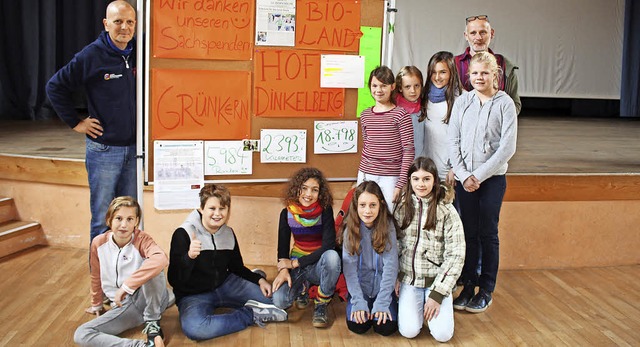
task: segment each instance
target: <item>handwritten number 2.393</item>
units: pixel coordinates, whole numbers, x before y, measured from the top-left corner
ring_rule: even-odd
[[[282,152],[293,153],[298,151],[299,147],[298,143],[299,137],[296,135],[287,136],[281,135],[277,135],[273,136],[268,134],[263,137],[267,143],[264,147],[262,151],[269,154]]]

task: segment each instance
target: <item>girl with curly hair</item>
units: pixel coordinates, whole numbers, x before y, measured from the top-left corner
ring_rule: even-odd
[[[284,198],[285,207],[280,214],[278,236],[278,274],[273,282],[273,301],[276,306],[285,309],[291,306],[295,299],[297,307],[302,308],[308,303],[305,296],[298,298],[309,284],[318,285],[313,321],[314,327],[323,328],[328,326],[327,307],[334,293],[341,270],[341,262],[338,253],[334,250],[336,234],[332,207],[333,199],[326,179],[320,170],[313,168],[302,168],[291,177]],[[292,235],[294,243],[290,250],[290,244]]]

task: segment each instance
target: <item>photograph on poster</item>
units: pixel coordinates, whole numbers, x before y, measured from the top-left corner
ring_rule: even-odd
[[[295,42],[296,16],[296,4],[295,0],[257,0],[256,5],[256,36],[255,44],[263,46],[294,46]]]

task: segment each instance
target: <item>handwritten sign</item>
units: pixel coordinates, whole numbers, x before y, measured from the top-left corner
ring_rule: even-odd
[[[250,60],[253,47],[253,27],[255,0],[159,0],[153,2],[153,32],[152,49],[155,57],[164,58],[241,60]]]
[[[357,149],[358,135],[357,131],[358,127],[358,121],[314,121],[314,154],[348,153],[357,153]]]
[[[357,52],[359,48],[359,40],[362,35],[359,29],[361,13],[361,0],[299,0],[297,4],[297,14],[296,47],[300,49],[330,50],[348,52]]]
[[[152,69],[152,77],[151,94],[152,104],[151,131],[153,139],[175,139],[230,140],[248,138],[250,133],[250,119],[249,114],[251,85],[250,72],[246,71],[215,71]]]
[[[365,58],[362,56],[346,55],[321,55],[321,86],[324,88],[330,87],[337,88],[364,88],[364,74]]]
[[[205,164],[205,175],[248,175],[252,173],[252,151],[243,151],[244,144],[241,139],[240,141],[205,141]]]
[[[344,113],[344,102],[345,96],[344,89],[320,87],[320,57],[323,52],[271,49],[261,48],[255,52],[254,81],[254,111],[256,116],[269,117],[313,117],[317,118],[330,117],[342,117]]]
[[[306,163],[306,130],[298,129],[293,130],[289,129],[261,129],[261,163]]]

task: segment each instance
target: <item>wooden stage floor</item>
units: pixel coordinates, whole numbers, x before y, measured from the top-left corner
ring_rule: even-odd
[[[640,340],[640,277],[640,265],[615,267],[556,270],[501,271],[493,303],[484,314],[455,312],[455,336],[447,345],[470,346],[637,346]],[[92,318],[82,311],[89,305],[89,277],[87,271],[87,250],[43,246],[0,259],[0,273],[4,274],[0,286],[0,346],[73,346],[73,333],[79,325]],[[326,329],[316,329],[311,326],[312,307],[305,310],[289,309],[289,322],[267,324],[266,328],[252,327],[237,333],[198,343],[188,340],[181,331],[177,309],[174,305],[164,313],[161,323],[168,346],[291,346],[319,347],[348,346],[444,346],[431,338],[426,327],[415,339],[408,340],[397,333],[385,338],[370,331],[362,335],[353,334],[345,326],[345,304],[336,299],[329,305],[330,327]],[[127,331],[121,335],[131,338],[142,338],[142,326]],[[267,268],[268,278],[274,278],[275,268]]]
[[[563,118],[520,115],[517,152],[510,162],[509,174],[640,174],[640,121],[624,119],[598,118]],[[0,154],[4,154],[84,160],[84,136],[74,132],[58,119],[49,121],[0,121]]]

